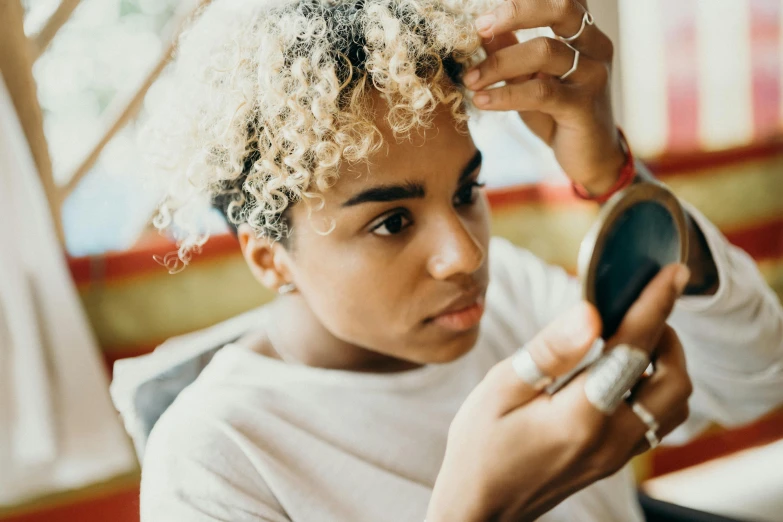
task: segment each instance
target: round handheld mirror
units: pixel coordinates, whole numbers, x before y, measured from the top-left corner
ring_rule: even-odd
[[[688,240],[685,214],[676,197],[664,187],[653,183],[644,182],[634,184],[612,197],[604,206],[580,246],[578,262],[579,277],[583,288],[583,298],[598,308],[603,324],[602,338],[608,339],[615,333],[628,309],[639,296],[644,288],[664,266],[673,263],[683,263],[687,262]]]

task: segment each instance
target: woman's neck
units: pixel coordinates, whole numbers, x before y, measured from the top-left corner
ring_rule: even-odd
[[[339,339],[326,329],[312,312],[302,297],[297,295],[278,298],[267,307],[264,324],[260,326],[262,331],[253,332],[240,341],[263,355],[279,359],[290,364],[300,364],[319,368],[376,373],[388,373],[405,371],[417,368],[419,364],[382,354]]]

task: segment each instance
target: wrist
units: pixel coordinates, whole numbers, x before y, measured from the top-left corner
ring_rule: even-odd
[[[573,191],[579,198],[597,202],[602,204],[609,200],[613,195],[633,183],[636,176],[636,162],[625,137],[622,131],[618,127],[617,131],[619,144],[611,153],[607,154],[607,161],[601,170],[612,174],[600,177],[593,181],[578,184],[572,183]]]
[[[627,155],[621,146],[608,155],[607,160],[601,168],[602,175],[598,177],[593,181],[581,184],[582,188],[592,197],[600,196],[609,192],[615,186],[622,175],[624,167],[626,166],[628,159]]]

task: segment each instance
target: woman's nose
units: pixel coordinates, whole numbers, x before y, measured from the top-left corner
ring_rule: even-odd
[[[441,227],[435,232],[436,236],[432,241],[433,250],[428,263],[428,270],[435,279],[444,280],[459,274],[472,274],[483,265],[486,254],[484,247],[457,216],[452,216],[445,226]]]

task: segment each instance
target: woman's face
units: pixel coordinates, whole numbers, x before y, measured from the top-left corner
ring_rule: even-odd
[[[367,163],[343,168],[338,182],[324,194],[324,207],[308,216],[306,204],[292,207],[290,217],[293,229],[289,270],[300,295],[322,326],[340,340],[379,353],[421,364],[450,361],[469,351],[476,342],[488,277],[487,256],[489,237],[488,201],[477,185],[482,158],[469,135],[459,132],[449,112],[439,111],[434,126],[421,136],[398,143],[381,127],[386,146]],[[334,228],[324,235],[332,223]]]

